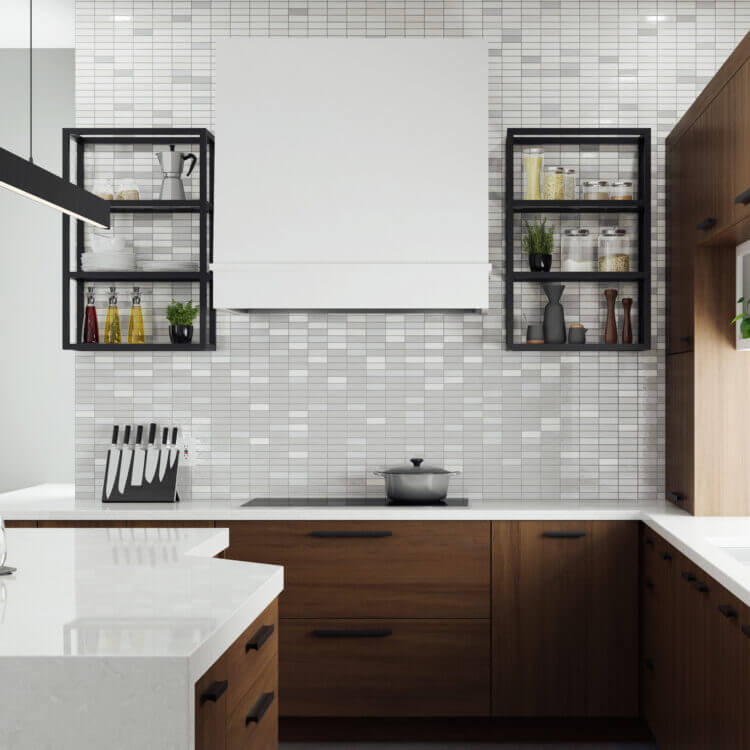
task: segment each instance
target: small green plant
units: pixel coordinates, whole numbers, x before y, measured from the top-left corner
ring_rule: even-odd
[[[546,227],[547,219],[543,219],[541,223],[535,217],[533,225],[530,225],[528,221],[524,220],[526,230],[526,234],[522,239],[522,252],[529,254],[535,254],[552,255],[554,248],[554,227]]]
[[[743,339],[750,338],[750,312],[748,312],[748,305],[750,305],[750,300],[745,300],[744,296],[738,299],[737,302],[743,304],[743,312],[734,317],[729,324],[735,324],[740,322],[740,334]]]
[[[184,303],[175,301],[174,298],[167,308],[166,316],[170,324],[174,326],[183,325],[192,325],[193,321],[198,314],[200,310],[199,306],[193,306],[191,301]]]

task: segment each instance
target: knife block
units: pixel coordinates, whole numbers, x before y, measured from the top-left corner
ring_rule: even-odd
[[[138,503],[175,502],[179,501],[179,496],[176,490],[181,451],[160,451],[159,457],[153,479],[150,483],[146,480],[145,471],[141,485],[133,484],[133,467],[135,462],[133,454],[127,467],[123,467],[123,449],[117,449],[115,460],[112,460],[108,451],[107,462],[102,491],[102,503]],[[112,492],[107,496],[106,489],[109,483],[110,471],[115,473]],[[119,491],[121,472],[126,472],[124,487],[124,491]],[[164,464],[164,476],[159,479]],[[174,453],[174,461],[169,460]]]

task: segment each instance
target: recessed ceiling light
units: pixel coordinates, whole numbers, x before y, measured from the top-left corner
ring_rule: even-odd
[[[665,21],[667,17],[663,15],[648,15],[650,16],[646,16],[646,21],[649,22],[654,23],[661,22]]]

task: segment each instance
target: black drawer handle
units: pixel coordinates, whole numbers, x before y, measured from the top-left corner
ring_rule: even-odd
[[[650,590],[653,590],[654,588],[654,582],[649,579],[647,579],[645,583],[645,587]]]
[[[649,537],[646,537],[645,542],[648,545],[652,546],[654,545],[654,541],[653,538]]]
[[[746,204],[750,202],[750,187],[748,189],[736,196],[734,200],[734,204]]]
[[[681,493],[672,491],[667,494],[668,499],[674,502],[680,502],[685,500],[685,495]]]
[[[228,683],[227,679],[222,681],[216,681],[211,683],[205,691],[201,694],[200,701],[201,705],[208,701],[217,702],[218,700],[226,691],[228,687]]]
[[[667,561],[671,561],[672,559],[672,555],[668,552],[664,552],[662,558],[663,560]]]
[[[255,634],[246,644],[246,653],[252,650],[259,650],[264,644],[273,634],[275,629],[275,625],[265,625],[258,630]]]
[[[704,231],[712,228],[716,225],[717,221],[715,217],[709,217],[700,222],[697,226],[697,229]]]
[[[259,723],[273,702],[275,695],[272,691],[268,693],[264,693],[245,717],[245,726],[247,726],[251,723]]]
[[[689,344],[693,342],[693,337],[691,336],[684,336],[679,338],[680,342],[686,343]]]
[[[585,537],[585,532],[565,531],[550,531],[546,532],[543,532],[542,536],[548,538],[554,538],[567,539],[580,538]]]
[[[742,633],[746,636],[750,638],[750,626],[744,624],[741,628]]]
[[[705,582],[696,581],[692,584],[696,590],[701,593],[709,593],[710,589]]]
[[[316,629],[311,632],[313,636],[319,638],[382,638],[392,635],[392,630],[388,629]]]
[[[696,581],[696,576],[692,573],[687,571],[683,571],[682,574],[683,579],[687,581],[692,583],[692,582]]]
[[[650,659],[645,659],[644,663],[646,668],[650,671],[654,671],[654,664],[652,660]]]
[[[718,609],[724,617],[731,619],[738,617],[738,611],[733,607],[729,605],[718,605]]]
[[[392,531],[314,531],[309,533],[309,536],[317,538],[383,538],[392,536]]]

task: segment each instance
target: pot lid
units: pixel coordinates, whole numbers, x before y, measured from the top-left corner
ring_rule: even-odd
[[[409,464],[405,464],[398,466],[390,467],[383,470],[383,474],[399,475],[404,474],[450,474],[455,473],[443,468],[425,464],[423,463],[424,459],[420,458],[411,458]]]

